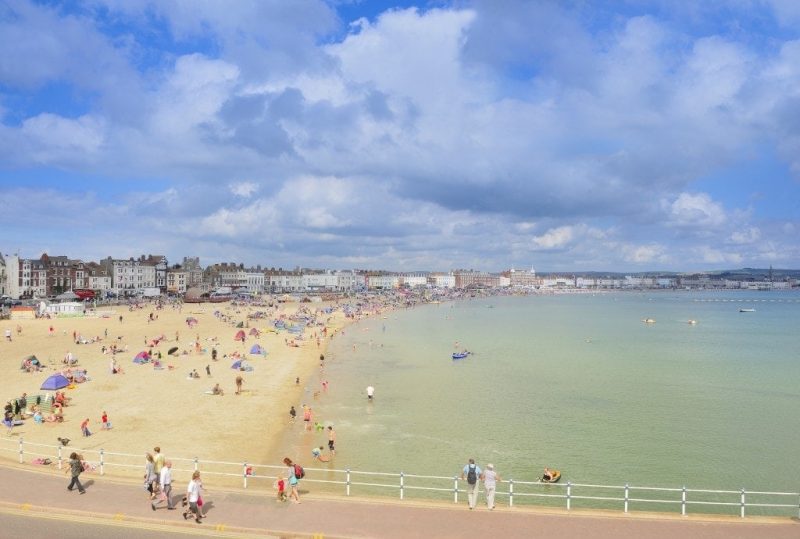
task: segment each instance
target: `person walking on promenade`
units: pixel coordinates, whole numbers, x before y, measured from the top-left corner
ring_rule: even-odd
[[[496,483],[502,481],[499,475],[494,470],[494,465],[490,463],[486,465],[486,469],[481,477],[484,483],[484,490],[487,506],[489,510],[493,510],[495,507],[495,501]]]
[[[296,474],[296,467],[290,458],[287,457],[283,459],[283,463],[287,466],[287,476],[289,480],[290,491],[289,498],[290,499],[294,498],[294,503],[301,503],[299,499],[298,488],[299,479]]]
[[[235,380],[236,390],[235,394],[238,395],[241,393],[242,389],[242,385],[244,381],[242,376],[238,375]]]
[[[327,427],[328,431],[328,445],[331,457],[335,456],[335,446],[336,434],[334,430],[332,425]]]
[[[78,489],[80,494],[85,494],[85,489],[80,482],[79,477],[83,470],[83,464],[80,457],[75,451],[70,454],[69,466],[65,471],[65,473],[71,473],[71,481],[66,490],[72,491],[76,486]]]
[[[151,502],[151,507],[154,512],[157,504],[158,506],[161,502],[166,501],[168,510],[174,510],[175,508],[172,502],[171,493],[171,486],[172,480],[171,471],[172,461],[165,461],[164,465],[160,471],[159,478],[160,494],[157,500]]]
[[[286,495],[285,490],[286,482],[283,476],[279,474],[273,486],[277,489],[277,501],[282,502],[286,502]]]
[[[474,509],[477,499],[477,487],[478,479],[482,474],[482,470],[475,463],[474,459],[470,458],[468,462],[464,467],[460,476],[462,480],[466,478],[467,484],[468,505],[470,510]]]
[[[155,465],[154,458],[151,453],[146,453],[146,465],[144,477],[144,485],[150,496],[151,501],[155,498],[156,490],[156,486],[158,479],[158,475],[155,471]]]
[[[188,519],[193,513],[195,517],[195,522],[202,523],[201,519],[202,517],[198,503],[199,498],[200,500],[200,490],[202,486],[200,479],[200,471],[195,471],[192,476],[192,478],[187,487],[187,495],[186,500],[188,503],[188,509],[183,512],[183,518]]]
[[[160,451],[160,446],[154,446],[154,470],[157,475],[161,472],[165,463],[165,457]]]

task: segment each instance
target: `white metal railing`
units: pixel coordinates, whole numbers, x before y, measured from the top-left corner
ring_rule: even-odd
[[[584,508],[619,508],[626,513],[633,509],[651,508],[655,506],[674,508],[687,516],[689,506],[704,507],[705,512],[736,512],[744,519],[748,508],[770,509],[773,515],[800,517],[800,492],[749,491],[743,488],[738,490],[721,490],[637,486],[627,484],[620,486],[564,482],[555,484],[508,479],[506,491],[495,491],[498,498],[506,497],[509,507],[524,500],[529,506],[541,502],[553,507],[554,501],[570,510],[580,501]],[[397,473],[358,471],[349,469],[305,468],[308,473],[302,482],[344,487],[344,494],[350,497],[353,487],[361,487],[365,495],[388,491],[397,492],[402,501],[409,492],[416,492],[434,499],[441,499],[446,492],[452,494],[454,504],[458,503],[459,495],[467,492],[459,484],[459,476],[437,476]],[[5,437],[0,439],[0,453],[17,453],[19,463],[23,463],[26,457],[50,458],[61,470],[71,451],[79,452],[92,469],[105,476],[107,469],[142,473],[144,466],[143,453],[138,455],[97,450],[70,448],[61,446],[26,442]],[[204,460],[197,458],[171,457],[174,473],[191,472],[202,469],[204,475],[240,479],[245,490],[252,485],[268,487],[267,480],[274,480],[287,466]]]

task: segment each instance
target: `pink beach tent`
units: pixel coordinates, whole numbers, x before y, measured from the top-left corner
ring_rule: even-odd
[[[236,334],[234,338],[234,340],[244,342],[245,338],[246,338],[244,330],[239,330]]]

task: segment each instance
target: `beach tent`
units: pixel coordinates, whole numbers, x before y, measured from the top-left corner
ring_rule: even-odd
[[[240,322],[236,324],[236,327],[239,328],[243,328],[244,326],[244,322]]]
[[[254,369],[250,364],[243,360],[237,360],[232,363],[231,368],[236,370],[247,371],[253,371]]]
[[[259,336],[260,334],[260,333],[256,327],[250,329],[249,334],[251,336]]]
[[[133,360],[134,363],[141,364],[147,363],[150,359],[150,357],[148,353],[144,351],[142,351],[135,356]]]
[[[55,374],[50,376],[45,380],[40,389],[47,390],[56,390],[61,389],[69,385],[69,380],[64,376],[60,374]]]
[[[167,351],[168,355],[172,355],[176,353],[178,351],[178,347],[172,347]]]
[[[258,344],[256,344],[252,346],[250,350],[250,354],[262,354],[262,355],[266,354],[266,351]]]
[[[192,317],[189,317],[185,319],[188,326],[192,327],[198,323],[198,321],[196,318]]]
[[[234,340],[244,342],[245,338],[245,333],[243,330],[239,330],[236,334],[234,338]]]

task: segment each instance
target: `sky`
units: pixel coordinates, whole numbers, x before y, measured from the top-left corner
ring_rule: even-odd
[[[0,253],[38,258],[43,252],[88,260],[162,254],[172,263],[197,255],[203,265],[231,261],[249,266],[416,271],[535,269],[539,271],[703,271],[747,267],[800,268],[800,3],[795,0],[438,1],[298,0],[87,0],[83,2],[0,0]]]

